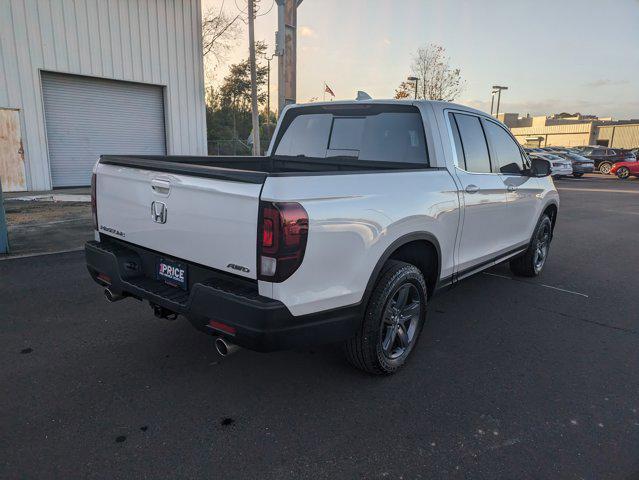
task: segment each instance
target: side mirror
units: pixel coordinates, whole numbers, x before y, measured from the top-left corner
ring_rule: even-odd
[[[526,172],[529,176],[534,177],[545,177],[551,175],[551,162],[547,160],[539,158],[531,158],[531,165],[530,169]]]

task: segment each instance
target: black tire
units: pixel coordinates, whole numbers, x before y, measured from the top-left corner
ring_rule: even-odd
[[[616,172],[616,176],[620,179],[625,179],[629,178],[630,174],[630,171],[628,167],[622,166]]]
[[[583,177],[584,173],[573,173],[573,177],[575,178],[579,178]]]
[[[368,302],[361,328],[355,337],[346,341],[344,347],[347,359],[357,368],[372,374],[392,374],[405,364],[417,341],[425,321],[427,298],[427,289],[422,273],[412,264],[394,260],[389,260],[382,271]],[[406,291],[405,310],[395,308]],[[419,312],[414,306],[418,302]],[[410,312],[402,315],[401,311]]]
[[[533,234],[529,247],[523,255],[510,261],[510,268],[513,273],[518,276],[529,277],[534,277],[540,274],[545,264],[549,250],[552,237],[552,223],[550,218],[547,214],[543,214],[538,222]]]
[[[599,166],[599,170],[602,174],[606,175],[610,174],[610,169],[612,168],[612,164],[608,162],[602,162]]]

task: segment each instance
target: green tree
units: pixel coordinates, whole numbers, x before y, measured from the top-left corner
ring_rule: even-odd
[[[238,63],[231,65],[228,73],[224,78],[219,88],[209,87],[206,94],[207,126],[207,136],[212,145],[211,154],[217,153],[219,146],[224,144],[225,148],[232,146],[232,151],[219,149],[220,153],[231,154],[244,154],[248,153],[241,143],[246,143],[251,131],[251,102],[250,64],[248,58]],[[258,103],[264,105],[267,97],[266,85],[268,66],[258,63],[257,73]],[[258,60],[263,58],[267,48],[265,42],[256,42],[256,56]],[[261,113],[260,117],[261,137],[264,136],[265,113]],[[263,145],[268,144],[269,138],[264,138]]]
[[[229,73],[224,79],[220,89],[220,100],[223,106],[231,106],[238,111],[250,111],[251,94],[250,71],[250,63],[248,58],[239,63],[231,65]],[[258,103],[263,104],[266,99],[266,90],[264,89],[267,78],[267,66],[258,64],[256,71],[257,77]],[[256,44],[256,58],[263,58],[266,52],[267,47],[264,42],[258,41]]]

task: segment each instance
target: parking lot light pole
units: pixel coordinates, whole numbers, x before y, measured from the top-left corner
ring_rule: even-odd
[[[500,104],[501,92],[502,90],[506,90],[509,88],[506,86],[499,86],[497,85],[492,87],[494,91],[497,91],[498,97],[497,101],[497,105],[495,117],[498,117],[499,113]]]
[[[497,91],[493,89],[491,93],[491,107],[490,112],[491,116],[493,115],[494,107],[494,101],[495,95],[497,92]]]
[[[407,79],[408,81],[413,82],[414,82],[415,86],[414,94],[414,98],[417,99],[418,89],[418,77],[413,76],[409,76]]]
[[[9,252],[8,231],[3,201],[2,186],[0,178],[0,254],[8,254]]]

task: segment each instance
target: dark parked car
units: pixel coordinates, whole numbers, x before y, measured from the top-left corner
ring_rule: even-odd
[[[571,150],[565,150],[564,152],[558,151],[554,154],[572,162],[573,174],[574,178],[580,178],[586,173],[592,173],[595,169],[593,160],[585,157],[580,154],[575,153]]]
[[[631,151],[617,148],[599,147],[586,147],[579,152],[579,154],[593,160],[596,168],[603,174],[609,174],[614,163],[621,162],[631,162],[636,160],[634,155]]]

